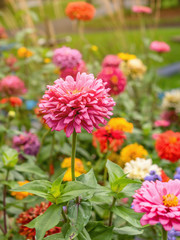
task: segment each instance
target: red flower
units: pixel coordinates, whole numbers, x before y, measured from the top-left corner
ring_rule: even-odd
[[[0,100],[0,104],[5,104],[9,102],[9,99],[8,98],[4,98]]]
[[[35,229],[31,229],[25,226],[23,226],[27,224],[37,217],[42,214],[47,210],[50,205],[51,204],[43,202],[39,205],[35,205],[37,206],[31,208],[26,211],[21,213],[16,220],[16,222],[20,225],[19,228],[19,234],[25,236],[27,240],[28,239],[31,240],[35,240],[35,237],[36,233]],[[54,227],[46,232],[45,237],[53,234],[61,232],[61,228],[59,227]]]
[[[83,2],[79,2],[79,1],[77,2],[71,2],[67,5],[66,10],[66,15],[72,20],[77,19],[79,20],[86,21],[90,20],[94,17],[95,13],[95,9],[93,5],[82,1]]]
[[[168,182],[170,179],[163,170],[161,170],[161,174],[162,182]]]
[[[20,98],[16,97],[11,97],[10,96],[9,101],[11,105],[11,106],[15,107],[18,106],[22,106],[22,100]]]
[[[180,132],[174,132],[170,130],[171,131],[167,131],[159,135],[156,141],[155,147],[159,157],[162,159],[164,159],[168,160],[172,162],[175,162],[179,160],[180,158]]]
[[[126,137],[123,132],[118,130],[114,130],[114,129],[108,126],[107,126],[99,129],[94,132],[93,133],[93,146],[96,147],[98,142],[100,144],[100,148],[101,152],[105,153],[106,152],[109,150],[114,151],[118,151],[126,138]]]

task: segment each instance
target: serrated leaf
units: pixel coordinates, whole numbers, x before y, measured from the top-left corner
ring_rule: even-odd
[[[53,204],[47,209],[45,213],[39,216],[26,225],[27,227],[31,228],[35,228],[36,230],[36,240],[42,240],[46,232],[47,231],[51,229],[57,225],[60,220],[61,213],[62,209],[62,206],[57,205]]]

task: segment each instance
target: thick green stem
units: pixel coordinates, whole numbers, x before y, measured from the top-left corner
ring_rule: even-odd
[[[76,130],[74,130],[72,138],[72,148],[71,163],[71,167],[72,181],[75,181],[75,162],[76,148],[77,137],[77,133],[74,131]]]
[[[113,216],[112,208],[113,208],[116,202],[116,200],[113,196],[113,201],[111,206],[109,218],[109,226],[112,226],[112,222]]]
[[[164,229],[162,225],[162,240],[167,240],[167,231],[165,230]]]

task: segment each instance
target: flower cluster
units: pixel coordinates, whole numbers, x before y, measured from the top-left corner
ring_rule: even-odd
[[[160,175],[156,173],[156,171],[155,170],[151,170],[149,173],[149,175],[145,175],[147,176],[143,179],[149,181],[156,181],[157,180],[162,181],[162,179]]]
[[[179,160],[180,158],[180,132],[174,132],[170,130],[158,135],[158,137],[156,141],[155,147],[159,157],[162,159],[164,159],[168,160],[172,162],[175,162]]]
[[[26,89],[23,81],[18,77],[13,75],[8,75],[10,76],[7,76],[0,81],[0,93],[2,93],[2,95],[9,96],[18,96],[22,94],[26,93],[27,90]]]
[[[101,152],[105,153],[108,151],[113,151],[115,152],[119,150],[123,143],[126,138],[126,137],[123,132],[123,131],[113,129],[113,128],[109,126],[106,126],[99,129],[94,132],[93,133],[93,146],[96,147],[97,147],[99,143]]]
[[[120,131],[132,133],[133,129],[133,124],[129,122],[124,118],[111,118],[109,122],[108,121],[108,125],[114,129],[114,130],[118,130]]]
[[[158,41],[153,41],[150,45],[150,50],[160,53],[169,52],[170,51],[170,47],[167,43]]]
[[[154,225],[160,223],[167,232],[172,229],[173,226],[176,231],[180,231],[180,217],[179,213],[180,209],[180,181],[176,179],[177,180],[170,180],[167,182],[156,181],[156,182],[151,181],[147,181],[143,182],[141,188],[136,191],[132,205],[135,212],[145,213],[140,221],[143,226],[147,224]]]
[[[64,129],[68,138],[75,131],[79,134],[81,131],[82,126],[87,132],[91,133],[94,127],[99,129],[99,123],[104,125],[108,122],[104,119],[112,115],[112,110],[115,103],[113,99],[109,97],[108,92],[105,88],[101,79],[95,79],[92,74],[87,75],[86,73],[77,74],[76,81],[70,76],[66,77],[65,81],[61,79],[56,80],[54,86],[49,86],[39,105],[41,113],[45,115],[43,117],[49,127],[53,130],[60,131]]]
[[[38,152],[40,147],[40,143],[37,136],[35,134],[28,132],[26,132],[20,135],[16,136],[13,137],[13,148],[17,150],[18,152],[22,152],[28,155],[36,156]],[[20,155],[21,159],[22,157],[20,153]]]
[[[137,158],[145,158],[148,154],[148,153],[144,147],[143,146],[136,143],[132,144],[130,144],[125,147],[121,150],[120,157],[121,159],[124,163],[129,162],[132,160],[135,160]]]
[[[17,200],[21,200],[25,198],[30,195],[34,195],[33,194],[26,192],[13,192],[12,190],[11,194],[13,197],[14,195]],[[24,181],[18,181],[19,186],[22,186],[30,182],[26,180]]]
[[[129,161],[131,162],[126,162],[125,165],[124,169],[124,173],[126,173],[129,178],[136,179],[144,180],[144,179],[151,171],[155,171],[159,176],[161,174],[161,170],[156,164],[152,164],[152,159],[137,158],[134,160]]]
[[[19,234],[26,237],[27,240],[35,240],[36,231],[33,227],[32,229],[25,226],[27,224],[37,217],[41,215],[47,210],[50,205],[51,204],[43,202],[39,205],[34,206],[36,207],[32,207],[26,211],[21,213],[16,220],[17,223],[19,227]],[[54,227],[46,232],[45,237],[53,234],[61,232],[61,228],[59,227]]]
[[[9,98],[4,98],[0,100],[0,104],[5,104],[9,103],[12,107],[18,107],[22,106],[23,102],[22,102],[21,98],[17,97],[11,97]]]
[[[72,20],[76,19],[79,20],[84,21],[88,21],[92,19],[94,17],[95,13],[95,9],[93,5],[82,1],[79,1],[75,2],[71,2],[67,5],[66,10],[66,15]]]
[[[61,164],[61,168],[67,168],[67,170],[64,176],[63,181],[72,181],[71,168],[71,158],[65,158]],[[84,167],[83,163],[80,159],[76,158],[75,159],[75,177],[77,177],[84,173],[86,173],[86,171]]]

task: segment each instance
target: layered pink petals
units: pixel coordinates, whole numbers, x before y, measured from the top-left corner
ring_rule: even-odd
[[[169,52],[170,51],[170,47],[167,43],[158,41],[153,41],[150,45],[150,50],[157,52],[163,53],[164,52]]]
[[[53,130],[60,131],[64,129],[68,138],[72,134],[74,130],[78,133],[82,132],[80,131],[82,126],[87,132],[91,133],[94,127],[99,129],[99,124],[105,125],[107,121],[105,119],[112,115],[112,110],[115,103],[113,99],[108,95],[108,91],[105,87],[101,79],[95,79],[92,74],[81,73],[83,74],[77,73],[76,81],[70,76],[66,77],[65,81],[61,79],[56,80],[54,86],[49,86],[39,105],[41,111],[44,116],[43,117],[48,126]]]
[[[177,180],[171,180],[167,182],[156,181],[156,182],[150,181],[152,182],[146,181],[144,182],[139,190],[137,190],[134,196],[133,204],[133,208],[136,212],[140,212],[145,213],[141,219],[141,224],[144,225],[148,224],[153,225],[160,223],[164,228],[167,231],[171,230],[173,226],[176,231],[180,231],[180,180],[175,179]],[[178,199],[178,206],[168,207],[163,204],[163,196],[168,195],[166,194],[171,194],[175,195]]]
[[[132,9],[133,12],[138,13],[142,13],[151,14],[152,13],[152,9],[146,6],[133,6]]]

